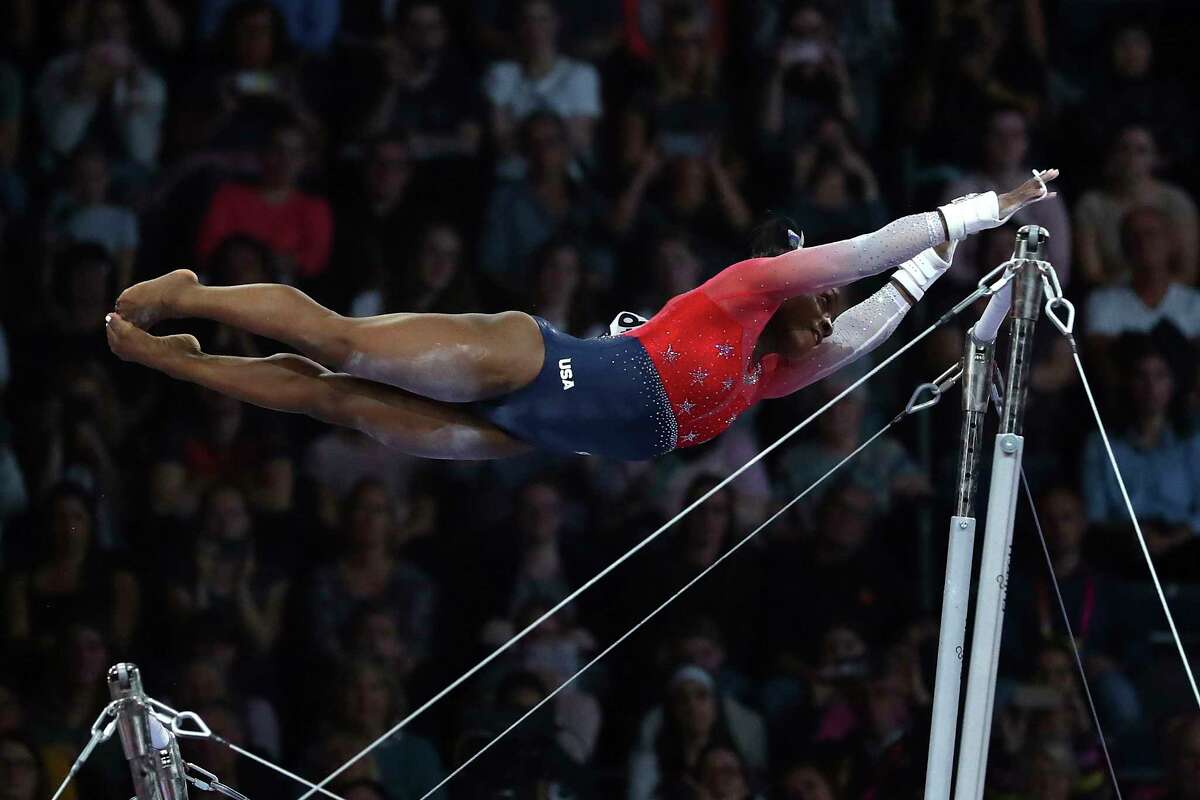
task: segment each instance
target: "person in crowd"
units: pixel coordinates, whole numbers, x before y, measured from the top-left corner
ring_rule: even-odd
[[[278,714],[266,698],[252,694],[238,697],[231,686],[231,670],[217,659],[198,658],[184,664],[180,670],[179,684],[171,698],[177,708],[197,711],[202,719],[222,735],[218,726],[236,729],[237,737],[235,743],[252,749],[265,757],[278,760],[282,757],[282,738]],[[216,706],[221,719],[210,719],[199,710]],[[216,772],[226,781],[225,772]],[[205,765],[211,772],[216,767]],[[223,764],[227,758],[220,758]]]
[[[602,239],[605,210],[601,198],[586,181],[574,179],[569,168],[569,130],[566,121],[551,111],[537,111],[524,118],[519,130],[520,147],[529,168],[523,178],[497,184],[488,202],[479,244],[479,257],[482,274],[498,286],[518,298],[529,284],[533,256],[538,248],[557,234],[571,234],[582,240]],[[597,243],[589,242],[587,257],[589,271],[612,272],[609,254]]]
[[[246,9],[251,7],[257,10],[269,4],[282,21],[291,40],[308,53],[321,54],[329,48],[338,30],[342,12],[342,0],[272,0],[268,2],[249,2],[245,0],[202,0],[197,5],[197,32],[202,39],[209,39],[219,35],[228,17],[249,13]]]
[[[265,658],[272,652],[282,632],[283,614],[290,586],[290,581],[267,560],[254,534],[254,522],[242,492],[232,485],[219,483],[210,487],[200,506],[200,528],[192,544],[190,557],[177,577],[166,589],[166,609],[175,629],[188,637],[192,621],[204,616],[216,616],[234,620],[246,651],[253,658]]]
[[[1171,266],[1171,274],[1182,283],[1191,284],[1196,281],[1198,265],[1198,221],[1196,205],[1184,189],[1156,176],[1160,163],[1156,136],[1149,127],[1136,123],[1130,123],[1117,128],[1112,134],[1104,167],[1102,186],[1084,193],[1074,208],[1075,255],[1082,278],[1090,285],[1118,284],[1128,279],[1131,271],[1129,258],[1122,246],[1122,217],[1134,207],[1149,206],[1160,210],[1169,220],[1177,248]]]
[[[581,251],[569,238],[551,239],[535,255],[535,276],[530,305],[531,310],[557,328],[573,335],[584,335],[596,320],[590,316],[589,291],[605,288],[583,270]]]
[[[757,257],[740,262],[669,304],[649,322],[619,327],[611,337],[577,340],[520,311],[482,317],[405,314],[356,320],[335,315],[302,293],[286,286],[207,287],[189,270],[178,270],[125,291],[118,299],[117,311],[104,318],[115,355],[270,408],[308,414],[371,432],[405,452],[434,458],[490,459],[528,452],[530,443],[564,454],[587,453],[636,462],[705,442],[727,429],[759,400],[789,395],[869,352],[893,332],[913,304],[950,265],[953,243],[972,233],[997,226],[1019,209],[1050,195],[1045,183],[1058,175],[1050,169],[1002,196],[991,192],[900,219],[874,233],[816,248],[797,249],[801,237],[777,222],[764,230]],[[153,337],[145,330],[166,317],[209,317],[304,349],[317,360],[288,355],[255,360],[224,359],[203,354],[195,336]],[[843,314],[836,332],[828,312],[833,288],[898,265],[890,281],[871,297]],[[561,137],[561,124],[553,116],[527,119],[528,137]],[[607,398],[587,412],[590,424],[580,425],[574,398],[601,397]],[[600,386],[588,379],[571,395],[593,362],[609,376]],[[321,361],[345,367],[357,376],[329,371]],[[685,342],[676,332],[693,327]],[[836,346],[818,348],[830,336]]]
[[[349,662],[338,671],[336,680],[329,682],[328,712],[332,726],[371,742],[386,732],[403,715],[406,701],[393,676],[373,661],[357,660]],[[397,800],[418,800],[442,780],[445,774],[441,759],[437,751],[428,740],[406,730],[385,740],[370,756],[380,781]]]
[[[268,245],[275,254],[280,275],[290,281],[313,278],[326,269],[333,235],[330,208],[323,198],[305,192],[298,185],[307,163],[309,143],[302,129],[291,121],[282,121],[273,127],[261,153],[261,178],[255,186],[230,181],[218,187],[204,216],[197,242],[197,256],[203,264],[223,240],[235,233],[249,234]]]
[[[46,149],[56,159],[62,160],[87,138],[99,142],[112,159],[117,173],[131,184],[155,169],[159,156],[162,123],[167,104],[167,85],[159,74],[144,62],[130,36],[129,3],[124,0],[106,0],[87,4],[87,38],[83,45],[60,56],[49,63],[39,78],[35,90],[37,113],[46,141]]]
[[[766,766],[767,746],[766,728],[757,714],[731,698],[717,695],[712,677],[696,665],[683,665],[676,670],[667,683],[665,700],[643,717],[635,746],[629,761],[629,800],[649,800],[654,797],[671,796],[670,792],[687,783],[702,765],[702,758],[712,747],[731,750],[742,762],[746,771],[752,774],[759,772]]]
[[[491,114],[490,132],[501,155],[514,155],[518,150],[521,123],[535,113],[548,111],[561,119],[565,140],[562,144],[571,157],[590,163],[594,146],[596,126],[602,112],[599,74],[593,65],[562,55],[558,45],[560,22],[557,6],[550,0],[523,0],[517,4],[517,51],[515,60],[500,60],[489,66],[483,80],[483,90],[489,102]]]
[[[416,240],[415,254],[410,267],[400,275],[390,274],[386,283],[385,303],[372,308],[368,298],[360,294],[361,307],[354,309],[364,312],[359,316],[369,316],[381,310],[383,305],[410,313],[460,314],[477,307],[479,303],[475,277],[465,263],[466,247],[461,230],[453,224],[442,221],[435,221],[426,226]]]
[[[796,654],[788,654],[773,665],[772,674],[762,685],[762,705],[774,730],[789,731],[792,739],[817,742],[843,742],[861,723],[854,708],[855,691],[867,676],[873,654],[862,633],[852,624],[837,620],[821,633],[817,658],[809,665],[801,661]]]
[[[40,755],[36,746],[14,732],[0,733],[0,800],[37,800],[47,795],[52,790],[48,785]]]
[[[835,789],[834,783],[826,773],[817,765],[806,762],[800,762],[788,767],[783,773],[779,781],[780,797],[784,800],[838,800],[841,796]]]
[[[15,647],[45,648],[70,622],[97,616],[113,645],[122,651],[129,647],[136,633],[141,612],[142,598],[137,577],[101,551],[96,542],[95,501],[84,491],[74,484],[64,483],[55,486],[45,499],[36,532],[27,545],[31,550],[29,562],[14,573],[6,583],[4,601],[5,639]]]
[[[1171,271],[1180,247],[1171,220],[1161,209],[1151,206],[1131,208],[1121,220],[1122,251],[1127,253],[1130,276],[1129,284],[1099,286],[1091,291],[1087,299],[1084,331],[1088,354],[1110,382],[1116,377],[1117,367],[1113,360],[1113,345],[1122,334],[1148,334],[1164,320],[1174,326],[1189,340],[1200,341],[1200,290],[1184,283]]]
[[[990,185],[1018,180],[1029,172],[1028,159],[1030,148],[1030,121],[1026,112],[1017,106],[1001,106],[989,111],[984,122],[980,158],[974,168],[948,186],[942,195],[947,199],[985,190]],[[1049,248],[1044,258],[1052,263],[1062,284],[1067,287],[1071,273],[1071,233],[1070,218],[1062,194],[1046,202],[1027,207],[1010,219],[1009,224],[1017,226],[1038,225],[1050,232]],[[974,262],[980,239],[965,240],[959,251],[959,257],[966,263]],[[954,283],[973,284],[983,275],[964,269],[955,271],[951,278]]]
[[[1122,426],[1112,440],[1112,448],[1149,549],[1160,566],[1173,574],[1190,575],[1197,567],[1197,535],[1200,531],[1200,472],[1194,466],[1200,462],[1200,436],[1188,432],[1180,402],[1187,393],[1186,377],[1174,369],[1170,355],[1149,336],[1130,335],[1118,347],[1123,393],[1121,408],[1126,412]],[[1124,562],[1129,570],[1140,563],[1128,529],[1128,511],[1098,434],[1092,433],[1085,446],[1082,477],[1088,522],[1100,527],[1109,547],[1128,548],[1129,556]]]
[[[319,142],[326,127],[310,106],[307,82],[303,78],[294,53],[295,39],[290,35],[281,4],[267,0],[240,0],[235,4],[217,1],[217,18],[220,23],[206,63],[188,73],[191,77],[174,127],[176,143],[181,152],[214,154],[234,168],[251,159],[280,119],[291,118],[313,143]]]
[[[1168,755],[1169,793],[1165,800],[1197,800],[1200,796],[1200,715],[1193,714],[1174,720],[1170,728],[1170,735],[1166,738]]]
[[[483,137],[483,117],[482,98],[460,58],[452,49],[450,26],[445,7],[437,0],[422,0],[407,5],[397,26],[379,41],[377,49],[384,80],[377,83],[378,91],[373,99],[362,128],[363,135],[371,137],[401,130],[407,131],[414,159],[419,160],[475,159],[479,154]],[[512,102],[503,102],[504,110],[511,110]],[[517,99],[513,93],[507,100]]]
[[[437,602],[437,587],[423,571],[395,555],[393,538],[397,521],[396,503],[380,481],[365,479],[353,488],[345,500],[344,541],[340,557],[333,563],[317,570],[309,586],[309,606],[311,617],[308,639],[318,652],[336,659],[344,655],[342,634],[358,609],[366,605],[386,605],[398,622],[405,641],[411,643],[413,661],[419,664],[428,657],[432,641],[434,616]]]
[[[129,208],[109,201],[110,178],[108,158],[101,148],[84,143],[73,153],[70,160],[71,182],[68,191],[54,195],[47,217],[47,236],[50,249],[60,242],[65,246],[80,242],[95,242],[102,245],[116,264],[115,285],[122,287],[132,284],[134,262],[139,240],[138,216]]]

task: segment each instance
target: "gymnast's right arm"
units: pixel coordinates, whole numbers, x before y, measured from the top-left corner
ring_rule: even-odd
[[[746,308],[761,307],[763,302],[780,303],[794,296],[816,293],[880,273],[946,241],[958,241],[973,233],[1001,225],[1020,208],[1050,196],[1043,184],[1057,176],[1057,170],[1047,170],[1013,190],[1001,195],[989,192],[956,201],[929,212],[903,217],[876,231],[839,242],[791,251],[775,257],[751,259],[732,266],[706,283],[702,289],[718,304]]]

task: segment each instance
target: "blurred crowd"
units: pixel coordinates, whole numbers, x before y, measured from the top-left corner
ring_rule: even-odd
[[[1196,81],[1187,79],[1200,26],[1189,1],[1063,0],[5,0],[0,14],[0,800],[45,800],[60,783],[106,701],[105,669],[121,659],[137,662],[152,696],[199,713],[219,735],[314,779],[327,774],[834,394],[869,363],[747,415],[714,442],[643,464],[538,456],[491,463],[418,462],[354,432],[258,410],[118,361],[106,350],[103,315],[129,283],[190,265],[209,283],[289,282],[342,314],[527,310],[578,336],[595,335],[621,309],[647,314],[747,254],[750,230],[769,210],[795,218],[810,246],[857,234],[972,191],[1013,188],[1036,166],[1062,168],[1059,194],[959,248],[955,267],[911,315],[896,339],[914,335],[1011,253],[1017,225],[1040,224],[1051,232],[1049,256],[1079,311],[1080,342],[1133,500],[1189,649],[1200,653],[1200,419],[1195,346],[1200,338]],[[440,792],[439,798],[627,798],[631,800],[888,800],[922,796],[943,564],[959,434],[957,399],[895,429],[619,647]],[[911,390],[960,357],[964,326],[955,321],[776,452],[337,779],[346,800],[415,800],[899,411]],[[1048,550],[1125,797],[1200,799],[1200,723],[1116,484],[1086,411],[1066,341],[1043,324],[1032,365],[1025,460]],[[1113,797],[1101,746],[1031,514],[1019,513],[990,756],[989,797],[1035,800]],[[214,743],[185,744],[185,755],[254,799],[295,796],[296,787]],[[66,800],[127,800],[131,785],[118,745],[95,753]],[[278,346],[233,329],[183,322],[209,352],[268,356]]]

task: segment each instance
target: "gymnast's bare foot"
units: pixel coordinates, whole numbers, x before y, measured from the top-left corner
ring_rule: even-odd
[[[199,341],[191,334],[180,334],[168,336],[154,336],[136,327],[115,312],[106,316],[106,330],[109,346],[113,353],[123,360],[138,363],[162,371],[168,371],[172,365],[191,355],[199,355],[201,351]]]
[[[115,307],[118,314],[130,323],[144,330],[148,330],[159,321],[171,318],[175,311],[175,301],[181,292],[198,285],[198,278],[193,271],[186,269],[179,269],[150,280],[144,281],[126,289],[118,298]]]

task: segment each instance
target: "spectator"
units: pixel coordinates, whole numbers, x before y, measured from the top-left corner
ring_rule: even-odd
[[[386,604],[365,604],[359,608],[349,626],[345,650],[352,659],[364,659],[376,662],[389,674],[404,683],[410,677],[416,665],[411,646],[399,629],[399,623],[391,609]]]
[[[308,143],[302,129],[292,122],[281,122],[273,127],[269,142],[261,153],[261,180],[254,186],[233,182],[224,183],[217,190],[205,215],[197,244],[197,255],[205,262],[220,243],[235,232],[254,236],[269,246],[276,255],[281,277],[291,280],[316,277],[327,267],[333,224],[326,200],[299,189],[299,182],[308,158]]]
[[[319,54],[328,49],[337,32],[341,13],[341,0],[270,0],[269,6],[283,19],[289,36],[300,48],[310,53]],[[218,34],[227,17],[248,14],[247,7],[260,8],[269,4],[263,0],[202,0],[198,5],[197,31],[202,39],[209,39]]]
[[[588,290],[602,287],[586,285],[587,277],[583,272],[579,249],[568,239],[552,239],[539,250],[535,257],[535,280],[532,292],[531,310],[562,331],[579,336],[583,335],[595,319],[587,301]]]
[[[852,625],[837,620],[821,634],[818,656],[809,667],[794,656],[787,656],[774,666],[774,674],[762,685],[763,709],[776,730],[788,731],[792,740],[817,742],[844,741],[861,723],[853,705],[854,691],[868,675],[872,653],[861,632]]]
[[[1192,715],[1176,721],[1172,728],[1172,732],[1168,740],[1169,760],[1168,764],[1170,793],[1165,800],[1197,800],[1200,796],[1200,716]]]
[[[701,756],[698,764],[694,781],[700,788],[701,796],[715,800],[749,800],[762,797],[751,790],[752,782],[742,758],[734,749],[717,745],[708,749]]]
[[[338,512],[350,491],[363,480],[372,479],[381,483],[392,497],[403,498],[407,496],[409,484],[417,464],[417,459],[403,455],[361,432],[343,427],[334,427],[311,440],[304,458],[304,473],[315,485],[317,506],[322,524],[329,529],[337,526]]]
[[[730,698],[716,694],[712,677],[695,665],[686,665],[679,668],[668,681],[665,700],[645,715],[641,721],[636,745],[629,762],[629,799],[646,800],[676,791],[700,766],[702,757],[708,749],[718,747],[730,750],[742,759],[747,771],[753,774],[766,766],[767,744],[765,726],[758,715]]]
[[[234,486],[218,483],[208,490],[200,509],[201,526],[193,543],[189,559],[167,589],[166,607],[176,630],[190,631],[193,622],[204,615],[222,618],[235,622],[242,643],[252,657],[263,658],[271,653],[281,633],[284,609],[290,582],[269,563],[261,567],[262,547],[256,541],[251,517],[243,494]]]
[[[480,301],[470,271],[465,268],[464,259],[465,244],[460,230],[447,222],[431,222],[418,238],[413,263],[401,275],[389,274],[387,307],[393,310],[432,313],[470,313],[478,310]],[[369,311],[367,296],[360,295],[361,306],[354,310]]]
[[[71,622],[96,616],[114,644],[122,650],[128,647],[136,633],[141,607],[141,595],[137,578],[99,551],[96,541],[94,501],[82,489],[70,484],[59,484],[45,499],[35,538],[29,540],[30,559],[8,580],[4,598],[5,638],[15,646],[42,649]]]
[[[525,118],[520,129],[521,149],[530,167],[523,179],[498,184],[489,201],[479,246],[481,267],[486,277],[517,298],[529,284],[532,256],[540,246],[557,234],[573,235],[584,243],[587,270],[604,276],[612,272],[611,257],[601,245],[601,223],[605,215],[601,198],[586,184],[572,179],[569,171],[568,128],[564,120],[550,111],[538,111]]]
[[[794,445],[781,460],[778,495],[789,499],[800,494],[859,445],[865,437],[864,422],[869,395],[865,386],[843,399],[816,420],[816,439]],[[887,515],[898,502],[929,495],[932,490],[929,478],[918,466],[897,439],[885,436],[846,467],[852,486],[870,494],[873,513]],[[817,486],[800,505],[811,521],[813,511],[833,488],[827,485]],[[830,400],[845,388],[836,378],[821,383],[816,389],[822,401]]]
[[[1001,186],[1019,184],[1029,173],[1029,116],[1018,107],[1002,106],[989,111],[984,124],[981,158],[975,169],[950,184],[943,193],[946,202],[965,195],[993,190]],[[1062,284],[1067,286],[1071,272],[1071,237],[1070,220],[1064,199],[1059,195],[1021,210],[1009,221],[1013,226],[1039,225],[1051,232],[1047,258],[1054,266]],[[979,243],[973,236],[961,242],[955,256],[958,264],[970,264],[975,261]],[[983,274],[959,268],[953,271],[950,277],[958,283],[975,283]]]
[[[5,800],[36,800],[45,796],[50,790],[45,777],[42,762],[36,747],[14,733],[0,734],[0,799]]]
[[[398,31],[381,39],[377,46],[384,80],[376,83],[378,90],[364,124],[364,133],[370,137],[403,130],[408,132],[414,157],[419,160],[473,159],[478,155],[482,138],[482,99],[467,70],[450,48],[450,27],[444,7],[438,0],[424,0],[408,5]]]
[[[798,657],[803,661],[807,655],[807,642],[814,641],[813,634],[827,629],[835,619],[845,621],[861,631],[867,641],[879,641],[896,632],[910,617],[910,599],[899,578],[895,565],[880,548],[870,546],[877,517],[872,493],[849,481],[828,490],[817,510],[817,523],[810,540],[800,543],[780,543],[767,559],[768,570],[765,582],[766,636],[775,657]]]
[[[343,551],[336,562],[316,571],[309,586],[310,615],[309,640],[317,652],[337,658],[344,655],[341,636],[359,608],[367,604],[386,606],[398,622],[402,637],[412,645],[412,658],[418,664],[428,657],[432,641],[434,616],[437,600],[436,586],[424,572],[393,554],[393,538],[397,521],[395,501],[380,482],[366,478],[351,491],[345,502]]]
[[[710,38],[710,23],[702,10],[681,5],[663,9],[659,46],[655,52],[653,85],[635,92],[619,123],[619,163],[627,169],[642,162],[649,150],[656,149],[667,159],[683,156],[699,157],[715,150],[715,144],[726,125],[726,109],[717,99],[718,79],[717,53]]]
[[[39,120],[47,138],[47,149],[53,157],[63,158],[87,138],[100,142],[112,158],[120,181],[134,181],[155,169],[159,153],[161,130],[167,96],[167,86],[159,74],[146,65],[131,41],[128,3],[123,0],[104,0],[89,5],[86,44],[51,61],[40,76],[36,90]]]
[[[1093,290],[1089,295],[1086,310],[1086,333],[1091,353],[1100,358],[1107,358],[1114,339],[1126,333],[1147,334],[1163,321],[1171,323],[1189,340],[1200,340],[1200,290],[1182,283],[1170,271],[1178,249],[1170,218],[1160,209],[1150,206],[1131,208],[1121,221],[1122,250],[1128,255],[1130,278],[1128,285],[1104,286]]]
[[[831,781],[818,766],[806,763],[800,763],[787,769],[780,780],[781,800],[839,800],[839,796],[835,791]]]
[[[483,81],[483,88],[491,107],[491,131],[501,155],[514,155],[518,149],[520,128],[527,118],[538,112],[551,114],[561,119],[566,149],[570,156],[590,163],[594,142],[595,127],[602,112],[599,76],[594,66],[560,55],[558,41],[560,21],[557,8],[551,0],[523,0],[518,5],[518,46],[516,60],[495,62],[488,70]]]
[[[404,712],[405,700],[389,673],[372,661],[351,661],[339,672],[337,680],[331,682],[332,692],[329,711],[333,724],[352,734],[373,740],[385,733]],[[373,750],[369,760],[374,762],[380,782],[387,786],[395,800],[419,800],[445,777],[442,762],[433,746],[425,739],[408,731],[387,739]],[[433,797],[442,800],[441,792]]]
[[[282,740],[278,716],[270,703],[263,697],[253,695],[237,698],[231,687],[230,665],[221,664],[217,659],[196,659],[183,666],[174,704],[179,708],[197,710],[211,707],[220,714],[220,719],[210,719],[201,712],[201,717],[216,729],[217,725],[235,729],[239,744],[276,761],[281,758]],[[228,781],[234,774],[218,771],[223,781]],[[210,771],[216,771],[214,766],[205,764]]]
[[[1176,257],[1171,264],[1171,274],[1184,284],[1194,283],[1197,275],[1197,212],[1195,204],[1184,190],[1155,176],[1159,166],[1156,138],[1150,129],[1138,124],[1127,124],[1117,129],[1109,147],[1104,173],[1104,186],[1081,195],[1075,210],[1076,255],[1083,278],[1091,285],[1121,283],[1130,276],[1129,261],[1122,247],[1122,219],[1129,209],[1140,206],[1156,207],[1170,220],[1177,243]]]
[[[1129,337],[1118,352],[1123,371],[1124,404],[1128,416],[1119,433],[1112,439],[1112,447],[1151,553],[1158,556],[1158,562],[1194,579],[1196,540],[1200,528],[1200,482],[1200,437],[1185,432],[1180,416],[1180,377],[1174,372],[1166,354],[1148,337]],[[1093,434],[1087,442],[1083,462],[1083,482],[1089,523],[1105,526],[1111,542],[1125,541],[1127,514],[1122,496],[1097,434]]]
[[[1073,489],[1057,487],[1042,493],[1038,505],[1044,524],[1045,539],[1053,561],[1054,576],[1066,606],[1073,634],[1088,667],[1088,677],[1109,734],[1118,737],[1141,721],[1141,703],[1129,677],[1122,668],[1133,637],[1124,632],[1116,587],[1085,558],[1087,520],[1082,499]],[[1002,658],[1009,664],[1018,664],[1028,659],[1041,643],[1065,640],[1068,634],[1064,628],[1055,593],[1041,561],[1031,565],[1032,576],[1019,566],[1014,569]]]
[[[262,771],[246,769],[247,761],[224,743],[207,738],[188,742],[184,745],[185,757],[217,776],[221,782],[251,796],[267,796],[280,790],[279,786],[264,785]],[[214,699],[203,703],[181,703],[180,707],[195,711],[216,736],[238,747],[250,749],[259,754],[267,753],[267,757],[278,760],[278,753],[263,748],[262,743],[247,737],[244,721],[234,709],[221,699]]]
[[[811,141],[800,144],[792,151],[792,183],[783,205],[798,221],[809,243],[820,243],[849,238],[881,227],[888,222],[887,210],[883,203],[875,173],[851,139],[846,125],[833,118],[828,118],[819,124]]]
[[[217,0],[209,5],[220,12],[221,26],[213,46],[209,65],[198,70],[186,94],[177,127],[179,145],[185,152],[204,150],[227,157],[235,166],[244,154],[258,150],[282,119],[292,119],[314,144],[320,140],[324,125],[308,106],[305,86],[293,56],[292,44],[278,3],[267,0],[245,0],[232,4],[226,0]]]
[[[42,318],[31,322],[39,327],[48,323],[51,327],[51,346],[64,359],[93,357],[107,361],[106,345],[99,340],[103,334],[103,316],[113,306],[118,267],[101,244],[81,243],[66,248],[54,256],[50,269],[45,270],[43,290],[46,298],[41,305]]]
[[[856,95],[838,39],[835,26],[820,3],[809,1],[792,4],[774,46],[760,124],[760,133],[770,148],[786,150],[801,144],[804,138],[819,127],[822,119],[832,117],[852,124],[858,115]]]
[[[71,157],[71,184],[68,191],[54,195],[48,215],[47,233],[51,247],[58,242],[69,243],[92,242],[102,245],[116,265],[115,284],[122,289],[132,283],[134,261],[139,241],[138,219],[131,209],[109,202],[110,175],[108,159],[100,148],[84,144]]]

